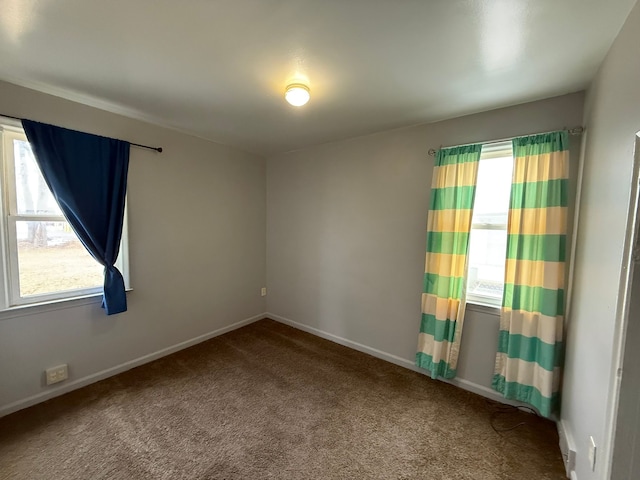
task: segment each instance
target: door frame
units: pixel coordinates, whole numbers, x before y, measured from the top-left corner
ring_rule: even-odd
[[[626,362],[632,359],[640,361],[640,350],[628,344],[637,340],[627,336],[629,326],[633,280],[636,262],[640,262],[640,199],[640,132],[636,132],[630,197],[622,263],[619,294],[617,307],[618,317],[614,333],[613,358],[608,412],[607,443],[605,478],[611,478],[614,472],[629,472],[633,464],[634,451],[640,438],[637,432],[640,427],[640,410],[633,411],[634,433],[629,437],[625,434],[626,429],[619,428],[623,423],[628,425],[631,420],[625,410],[626,402],[622,402],[628,395],[639,394],[627,386],[624,367],[626,355],[634,355],[630,358],[626,358]],[[616,446],[625,449],[619,451]],[[636,383],[640,385],[640,377]]]

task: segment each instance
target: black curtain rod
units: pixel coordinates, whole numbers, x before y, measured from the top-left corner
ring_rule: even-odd
[[[153,150],[159,153],[162,153],[163,149],[162,147],[154,147],[136,143],[130,142],[129,141],[130,145],[151,150]],[[17,117],[0,113],[0,116],[13,119],[16,120],[21,121],[24,119]]]

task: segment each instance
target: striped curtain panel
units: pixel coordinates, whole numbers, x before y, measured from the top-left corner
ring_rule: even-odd
[[[422,316],[416,360],[417,366],[429,370],[432,378],[455,378],[464,314],[464,298],[469,238],[478,168],[482,145],[479,144],[438,150],[436,158],[431,191],[431,198],[427,224],[427,238],[424,286],[422,297]]]
[[[556,132],[513,139],[514,167],[508,225],[508,238],[505,274],[505,286],[501,314],[499,340],[493,387],[507,398],[522,401],[532,405],[546,418],[557,409],[559,398],[560,366],[562,357],[566,232],[568,196],[568,132]]]

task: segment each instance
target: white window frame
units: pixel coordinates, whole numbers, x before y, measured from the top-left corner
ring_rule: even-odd
[[[63,215],[40,215],[18,214],[15,178],[13,142],[15,139],[27,141],[26,136],[18,122],[8,122],[3,119],[0,129],[1,142],[0,159],[0,187],[2,191],[0,208],[0,311],[20,307],[58,302],[64,300],[71,300],[102,294],[103,285],[89,288],[56,291],[51,293],[20,296],[17,232],[16,225],[18,221],[68,222]],[[125,204],[122,238],[118,257],[115,265],[122,273],[126,288],[129,289],[128,226],[127,208]]]
[[[495,158],[500,158],[509,156],[513,156],[512,141],[499,142],[483,144],[480,158],[478,168],[481,168],[481,161],[488,160]],[[497,308],[501,308],[502,298],[498,299],[492,296],[468,292],[468,285],[469,277],[467,272],[466,284],[467,283],[466,303],[471,304]],[[472,223],[470,231],[469,250],[471,247],[472,230],[485,230],[504,231],[507,235],[507,224],[485,223]],[[504,287],[504,279],[503,281],[503,289]]]

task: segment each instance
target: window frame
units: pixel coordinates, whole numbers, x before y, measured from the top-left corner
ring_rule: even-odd
[[[0,126],[0,240],[0,311],[3,311],[39,305],[54,304],[64,301],[76,300],[103,294],[103,285],[97,285],[93,287],[68,290],[60,290],[55,292],[20,296],[20,279],[17,236],[17,222],[22,221],[68,222],[63,215],[19,214],[17,206],[17,186],[15,178],[14,151],[13,140],[28,140],[19,122],[12,122],[2,119]],[[123,276],[126,289],[130,291],[129,282],[128,217],[127,212],[127,205],[125,200],[123,228],[119,254],[115,264]]]
[[[483,161],[499,158],[513,157],[512,141],[500,141],[483,144],[480,159],[478,165],[478,174]],[[470,267],[469,260],[467,260],[467,277],[465,283],[466,299],[466,303],[479,306],[499,309],[502,305],[502,295],[498,298],[492,296],[469,292],[469,271]],[[504,224],[500,223],[484,223],[474,222],[475,215],[472,214],[472,221],[469,232],[469,254],[471,249],[474,230],[497,231],[504,231],[507,236],[508,221]],[[503,277],[502,286],[504,292],[504,279]],[[510,207],[507,203],[507,215]],[[477,182],[476,184],[476,195],[477,193]]]

